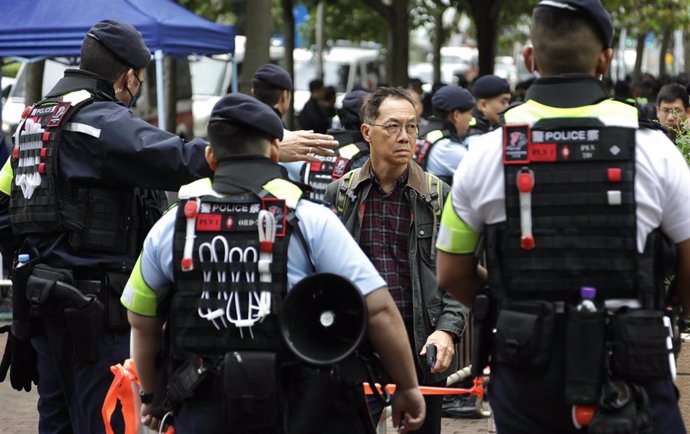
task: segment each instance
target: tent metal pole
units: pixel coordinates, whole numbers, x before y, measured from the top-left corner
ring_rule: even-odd
[[[232,80],[231,87],[232,93],[238,93],[239,91],[239,83],[238,66],[236,57],[234,53],[233,53],[231,57],[232,76]]]
[[[163,63],[164,56],[163,51],[159,49],[154,51],[154,56],[156,64],[156,79],[157,101],[158,124],[158,128],[165,131],[166,129],[165,121],[164,90],[163,82],[164,76],[164,61]]]

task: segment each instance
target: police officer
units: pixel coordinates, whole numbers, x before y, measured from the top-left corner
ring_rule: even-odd
[[[466,146],[462,143],[462,139],[467,132],[472,116],[472,110],[475,105],[475,100],[467,89],[452,85],[441,87],[433,96],[432,103],[435,119],[443,121],[438,128],[426,133],[418,150],[416,160],[426,171],[437,176],[448,184],[452,184],[452,177],[455,170],[467,151]]]
[[[438,278],[441,285],[486,320],[478,323],[488,331],[491,360],[491,382],[488,391],[498,433],[573,433],[589,422],[588,433],[623,432],[684,433],[666,342],[668,332],[663,319],[663,282],[658,282],[658,229],[676,243],[678,255],[677,286],[685,309],[689,309],[690,273],[690,174],[683,158],[662,131],[641,127],[635,107],[610,99],[598,79],[611,65],[613,28],[608,14],[598,0],[542,0],[534,9],[531,31],[533,46],[525,49],[525,64],[541,74],[527,93],[526,102],[505,112],[505,127],[480,137],[461,164],[454,178],[452,200],[447,201],[438,238]],[[486,270],[478,269],[474,253],[481,232],[485,237],[491,305],[480,291],[487,280]],[[579,298],[594,296],[593,312],[575,308]],[[596,406],[593,419],[582,411],[588,405]],[[644,347],[645,357],[625,350]]]
[[[333,149],[339,145],[330,135],[316,133],[312,131],[294,131],[284,130],[284,135],[281,144],[280,162],[287,169],[291,179],[295,181],[300,181],[300,171],[304,165],[303,161],[318,163],[321,157],[334,155]],[[252,84],[252,95],[272,108],[281,119],[288,112],[292,96],[293,84],[292,79],[286,70],[279,66],[272,64],[265,64],[256,70]]]
[[[472,93],[476,101],[476,105],[473,111],[473,118],[470,124],[468,135],[483,134],[497,128],[500,124],[500,113],[508,107],[511,98],[510,85],[506,79],[493,75],[486,75],[476,79],[472,86]]]
[[[286,291],[311,272],[335,272],[351,279],[364,296],[369,310],[369,337],[404,396],[393,401],[395,424],[402,423],[403,431],[416,429],[423,421],[424,402],[417,386],[410,347],[394,303],[376,270],[329,209],[301,198],[302,190],[287,180],[285,172],[277,163],[283,129],[279,118],[268,107],[250,96],[235,94],[224,96],[213,108],[207,132],[212,143],[205,153],[215,172],[212,179],[203,179],[180,189],[181,204],[163,216],[147,236],[141,256],[120,300],[126,306],[133,333],[133,353],[143,389],[142,423],[155,429],[159,418],[153,418],[151,400],[166,401],[165,410],[175,409],[174,425],[178,433],[292,432],[299,433],[372,432],[360,383],[349,386],[329,379],[329,374],[317,372],[303,365],[286,366],[275,308]],[[161,389],[155,386],[157,372],[172,372]],[[163,364],[156,366],[156,358],[161,345],[168,350]],[[295,369],[281,381],[274,376],[277,369]],[[269,296],[267,305],[263,295],[257,296],[261,289]],[[246,303],[236,304],[246,296],[251,299]],[[330,254],[336,247],[339,255]]]
[[[359,111],[363,101],[370,93],[363,90],[353,90],[344,97],[342,107],[339,111],[339,117],[343,125],[343,129],[327,131],[338,141],[339,146],[336,150],[336,154],[332,156],[321,157],[321,161],[303,165],[299,176],[303,182],[311,187],[309,198],[316,200],[323,200],[327,184],[340,178],[349,171],[363,166],[369,158],[370,152],[369,144],[365,141],[360,131],[361,121]]]
[[[13,347],[7,348],[4,356],[12,361],[10,377],[14,388],[28,390],[36,379],[35,365],[38,369],[39,415],[39,433],[71,432],[92,434],[104,432],[101,407],[112,378],[109,368],[129,355],[129,326],[118,300],[151,220],[155,221],[159,202],[136,188],[170,190],[210,172],[204,157],[205,142],[186,143],[173,134],[162,131],[139,119],[128,109],[139,90],[151,55],[141,35],[133,26],[120,21],[104,20],[95,24],[84,38],[79,69],[70,69],[43,100],[27,108],[18,130],[12,156],[0,173],[0,191],[10,196],[9,215],[21,258],[13,273],[14,304]],[[37,365],[28,343],[30,338],[37,355]],[[122,429],[122,419],[115,417],[115,429]]]

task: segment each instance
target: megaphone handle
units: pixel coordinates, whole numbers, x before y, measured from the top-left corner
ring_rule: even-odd
[[[389,406],[391,403],[391,396],[387,388],[382,384],[379,392],[379,387],[377,387],[377,383],[374,378],[371,368],[366,362],[365,364],[367,375],[367,380],[370,386],[373,395],[385,406]]]

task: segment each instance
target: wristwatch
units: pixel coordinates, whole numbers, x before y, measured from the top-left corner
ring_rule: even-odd
[[[144,393],[143,389],[141,389],[140,392],[140,400],[142,404],[151,404],[153,400],[153,394],[151,393]]]

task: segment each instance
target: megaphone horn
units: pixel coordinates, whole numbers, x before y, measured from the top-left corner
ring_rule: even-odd
[[[304,278],[291,289],[284,301],[281,316],[281,332],[288,347],[294,354],[305,362],[317,365],[329,365],[337,363],[349,356],[360,344],[364,336],[368,319],[368,312],[365,300],[355,285],[344,277],[330,273],[317,273]]]

